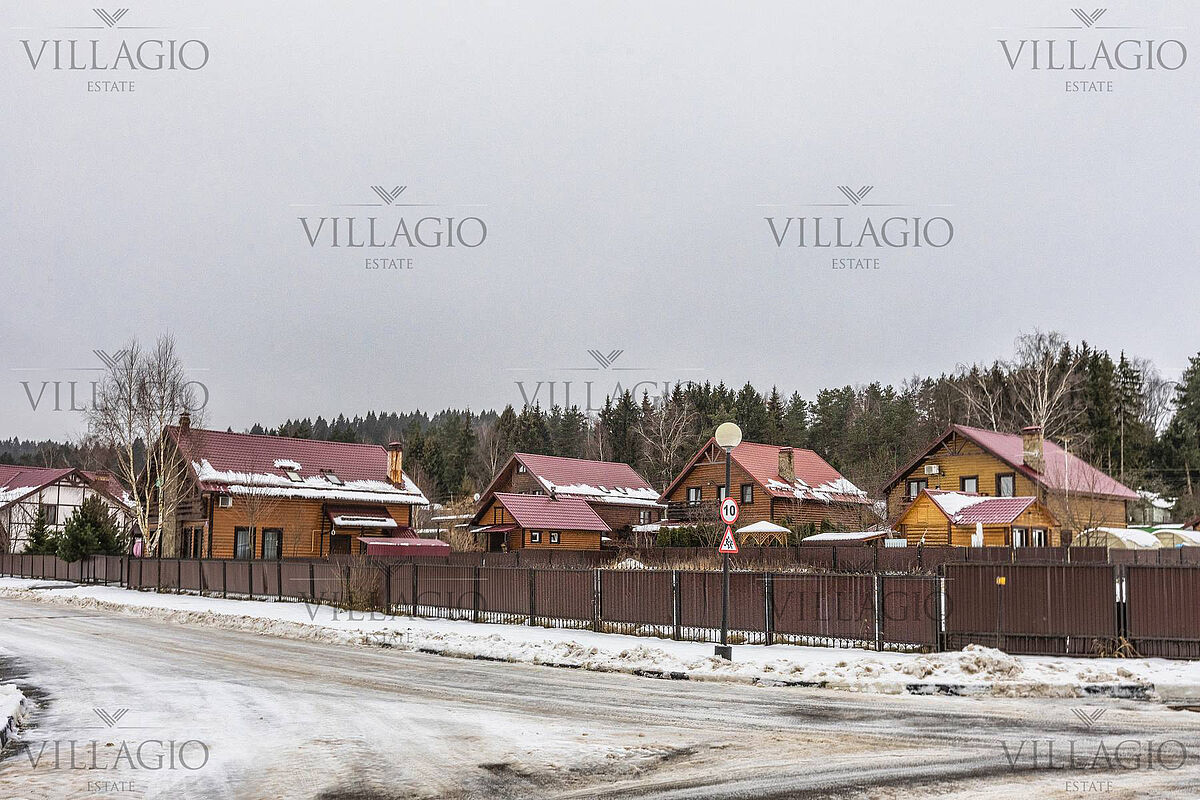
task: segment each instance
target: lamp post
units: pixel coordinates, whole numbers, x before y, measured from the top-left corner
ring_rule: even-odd
[[[725,422],[718,426],[715,433],[715,441],[725,452],[725,497],[731,497],[731,454],[733,449],[741,443],[742,433],[738,425],[732,422]],[[732,650],[728,643],[728,617],[730,574],[729,553],[723,553],[723,570],[722,607],[720,644],[714,648],[715,655],[729,661],[732,657]]]

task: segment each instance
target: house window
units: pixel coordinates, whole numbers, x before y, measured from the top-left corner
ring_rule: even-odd
[[[541,531],[530,531],[530,543],[541,543]]]
[[[960,490],[963,492],[974,493],[978,493],[978,476],[965,476],[960,478]]]
[[[281,551],[282,529],[277,529],[269,528],[263,530],[262,539],[262,558],[269,560],[277,560],[281,558]]]
[[[248,560],[252,558],[253,554],[253,540],[252,529],[245,527],[236,527],[234,533],[234,559]]]
[[[40,507],[44,513],[47,525],[56,525],[58,522],[58,506],[51,504],[45,504]]]
[[[343,485],[344,482],[336,474],[331,471],[326,471],[325,476],[326,480],[335,485]]]
[[[753,503],[753,484],[742,484],[740,488],[741,499],[740,503],[744,505]]]
[[[1000,497],[1011,497],[1015,495],[1015,473],[1007,473],[996,475],[996,494]]]
[[[1022,547],[1027,546],[1026,537],[1026,530],[1023,528],[1014,528],[1012,530],[1012,547]]]
[[[1044,529],[1034,528],[1031,533],[1031,545],[1037,547],[1046,547],[1048,543],[1047,531]]]
[[[559,544],[560,542],[561,532],[557,531],[551,531],[549,535],[550,537],[550,544]]]
[[[650,524],[652,520],[651,511],[647,510],[640,510],[639,513],[639,524],[644,525]]]
[[[687,490],[687,501],[688,505],[696,506],[700,505],[702,497],[702,487],[689,487]]]
[[[516,472],[519,474],[526,474],[527,470],[526,466],[522,463],[517,464]]]
[[[728,495],[728,487],[722,485],[718,487],[718,502],[723,501]]]
[[[502,508],[498,505],[493,507],[492,524],[501,524],[503,521],[503,512]]]
[[[302,482],[302,479],[298,472],[294,470],[285,470],[285,474],[291,481],[296,482]]]
[[[910,500],[915,498],[919,495],[921,491],[927,488],[928,481],[925,479],[912,479],[907,481],[907,496]]]

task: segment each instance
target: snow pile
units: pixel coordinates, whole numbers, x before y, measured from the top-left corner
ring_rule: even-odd
[[[1157,659],[1079,659],[1009,655],[995,649],[971,645],[958,652],[919,654],[786,645],[735,647],[733,663],[712,656],[712,644],[643,638],[581,630],[353,613],[327,606],[291,602],[251,601],[131,591],[115,587],[87,586],[49,591],[35,591],[36,581],[0,578],[0,594],[47,603],[108,610],[180,624],[211,627],[338,644],[387,647],[465,658],[476,658],[680,678],[766,684],[798,684],[853,691],[896,694],[915,690],[939,691],[948,686],[963,693],[1009,696],[1082,696],[1095,687],[1140,686],[1151,692],[1156,684],[1200,688],[1200,663]]]
[[[24,716],[24,704],[25,698],[22,692],[15,686],[11,684],[0,684],[0,746],[6,744],[15,732],[17,726],[22,720]]]
[[[648,569],[647,565],[634,558],[630,557],[616,564],[614,568],[626,570],[635,569]]]

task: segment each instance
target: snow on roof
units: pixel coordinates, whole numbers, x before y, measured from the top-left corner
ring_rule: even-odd
[[[1141,499],[1147,502],[1154,507],[1165,510],[1169,510],[1174,508],[1178,498],[1167,498],[1156,492],[1139,489],[1137,493]]]
[[[227,492],[231,494],[421,505],[428,502],[420,489],[407,475],[403,475],[403,486],[396,486],[388,480],[388,452],[379,445],[321,441],[196,429],[183,430],[171,425],[166,432],[176,442],[183,457],[190,463],[203,490]],[[298,483],[287,476],[286,471],[298,473],[301,479]]]
[[[622,505],[658,506],[659,493],[630,465],[619,462],[610,462],[522,453],[518,453],[514,456],[528,471],[546,490],[560,496],[578,497],[585,500]]]
[[[874,530],[870,531],[856,531],[846,532],[840,531],[819,533],[804,538],[803,543],[814,542],[863,541],[890,537],[896,532],[888,530]]]
[[[793,469],[795,476],[794,481],[787,481],[779,473],[780,446],[749,442],[743,442],[732,450],[732,458],[774,496],[830,503],[834,502],[871,503],[866,493],[843,476],[814,451],[801,448],[792,448]],[[714,443],[711,439],[702,452]]]
[[[57,481],[75,471],[74,468],[49,468],[12,465],[0,465],[0,506],[7,505],[20,499],[33,492]]]
[[[927,490],[922,490],[947,516],[953,525],[1006,525],[1011,523],[1037,500],[1031,496],[1017,497],[997,497],[945,490]]]
[[[790,529],[766,520],[762,520],[737,529],[737,533],[791,533]]]
[[[1175,527],[1162,527],[1160,526],[1150,531],[1164,546],[1174,546],[1175,541],[1177,540],[1190,546],[1200,546],[1200,531],[1188,530]]]
[[[366,527],[377,528],[395,528],[399,526],[394,519],[370,516],[342,515],[332,516],[332,521],[335,526],[344,527],[351,527],[362,528]]]

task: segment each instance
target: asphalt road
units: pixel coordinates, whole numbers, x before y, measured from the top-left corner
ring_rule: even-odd
[[[915,697],[661,680],[289,640],[0,598],[0,682],[16,682],[37,702],[28,725],[0,763],[0,798],[134,797],[309,798],[489,798],[568,797],[741,798],[885,798],[1200,797],[1200,713],[1129,701]]]

